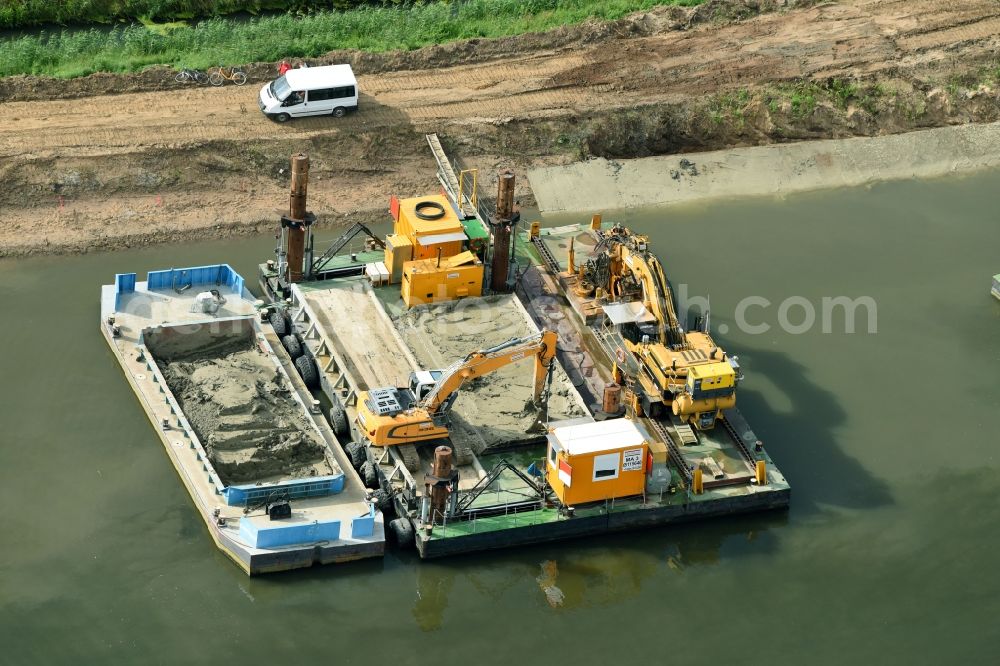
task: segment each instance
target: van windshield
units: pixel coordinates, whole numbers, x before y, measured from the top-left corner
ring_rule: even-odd
[[[288,97],[292,90],[286,80],[285,76],[282,76],[270,83],[270,90],[273,96],[278,100],[283,102]]]

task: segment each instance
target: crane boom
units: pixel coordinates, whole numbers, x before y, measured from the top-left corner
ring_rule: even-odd
[[[630,243],[620,245],[624,263],[643,286],[644,299],[652,314],[656,317],[660,343],[666,345],[676,345],[685,343],[684,333],[680,326],[674,309],[672,293],[659,261],[654,255],[636,250]]]
[[[648,250],[646,236],[633,234],[628,228],[616,225],[596,244],[594,257],[587,262],[587,277],[594,285],[604,289],[606,302],[642,302],[656,324],[635,321],[621,326],[617,332],[623,352],[630,352],[636,360],[638,370],[633,369],[627,379],[635,383],[636,408],[651,418],[659,418],[665,407],[700,430],[711,429],[724,410],[735,406],[735,393],[739,377],[738,364],[716,345],[707,328],[685,332],[679,322],[671,287],[657,258]],[[616,366],[615,373],[623,373],[624,367]]]

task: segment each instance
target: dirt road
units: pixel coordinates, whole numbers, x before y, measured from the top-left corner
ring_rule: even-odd
[[[87,79],[57,87],[48,81],[13,96],[43,98],[0,103],[0,210],[0,256],[103,248],[181,238],[210,226],[222,233],[241,233],[270,226],[287,198],[287,155],[305,149],[313,156],[311,207],[325,223],[382,217],[390,194],[413,195],[437,187],[432,159],[423,142],[424,132],[437,131],[455,151],[485,172],[569,161],[590,154],[625,156],[815,136],[869,134],[939,124],[996,119],[998,103],[993,89],[976,87],[975,72],[992,63],[1000,35],[1000,5],[992,0],[969,0],[957,8],[932,0],[842,0],[734,20],[705,20],[704,12],[752,8],[758,3],[714,1],[697,10],[663,9],[617,21],[474,45],[437,47],[394,57],[413,60],[393,71],[360,65],[361,112],[344,118],[306,118],[279,125],[264,118],[256,107],[258,84],[218,88],[182,87],[149,78],[119,77],[122,91],[147,85],[168,89],[87,96]],[[868,104],[856,98],[842,108],[819,101],[806,110],[772,92],[799,80],[828,82],[833,78],[891,85],[892,94]],[[724,105],[707,122],[705,114],[736,91],[742,94],[737,112]],[[93,78],[94,92],[106,92],[112,77]]]

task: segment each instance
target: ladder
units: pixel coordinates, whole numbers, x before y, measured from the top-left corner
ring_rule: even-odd
[[[687,424],[675,424],[674,428],[680,440],[682,445],[694,444],[698,443],[698,439],[691,426]]]
[[[476,216],[477,212],[475,202],[470,200],[463,191],[463,186],[444,150],[436,133],[424,135],[426,139],[438,166],[438,176],[449,195],[463,217],[467,219]],[[475,182],[472,184],[472,198],[475,198]]]

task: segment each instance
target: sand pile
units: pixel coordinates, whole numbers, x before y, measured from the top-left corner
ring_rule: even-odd
[[[394,319],[394,324],[422,367],[428,369],[443,369],[471,352],[535,333],[534,329],[514,302],[512,294],[481,299],[455,301],[413,308]],[[532,437],[525,432],[537,420],[537,411],[525,408],[532,395],[534,365],[533,360],[525,359],[465,385],[452,410],[452,439],[466,441],[477,454]],[[549,403],[549,421],[583,415],[584,411],[571,396],[571,384],[565,372],[556,366]]]
[[[229,352],[214,358],[193,358],[189,360],[172,360],[162,368],[167,383],[205,448],[212,463],[223,482],[228,485],[332,474],[332,470],[324,455],[325,448],[299,404],[292,396],[287,382],[267,357],[254,347]]]

